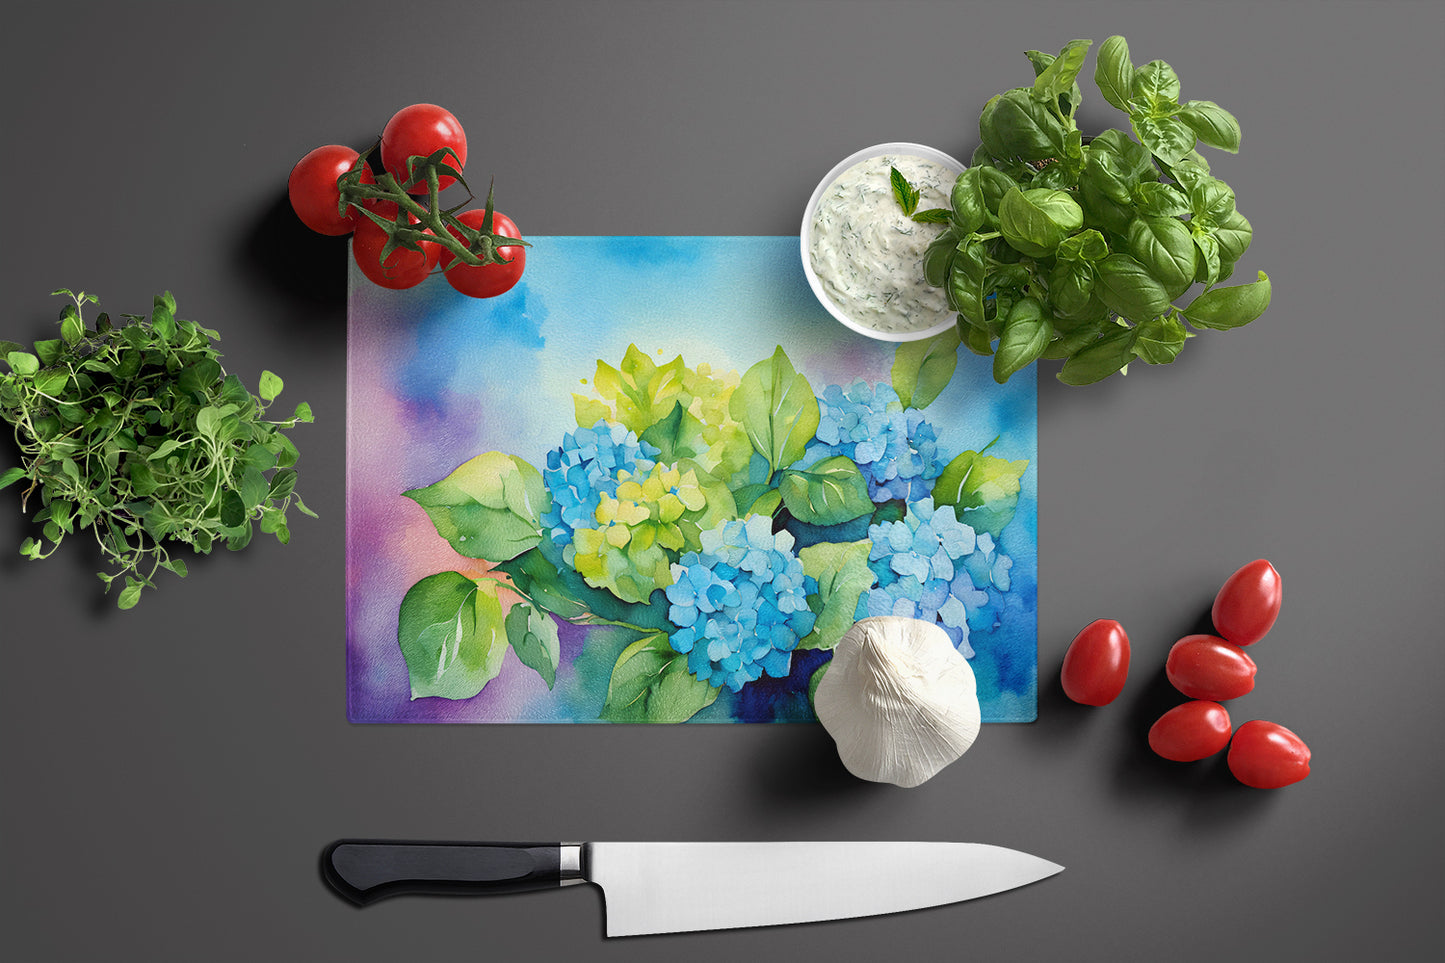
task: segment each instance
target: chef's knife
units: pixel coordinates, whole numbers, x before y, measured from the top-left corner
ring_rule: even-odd
[[[894,913],[971,899],[1026,885],[1060,872],[1064,867],[1024,853],[992,845],[951,842],[605,843],[465,843],[341,840],[328,846],[322,857],[323,876],[339,893],[360,905],[397,894],[492,894],[544,889],[587,881],[604,889],[608,937],[784,924]]]

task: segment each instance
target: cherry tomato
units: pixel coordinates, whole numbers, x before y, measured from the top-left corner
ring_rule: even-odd
[[[501,264],[471,265],[463,264],[446,270],[455,257],[450,251],[443,249],[439,263],[445,271],[444,275],[454,289],[471,297],[484,298],[500,295],[513,287],[521,277],[525,267],[526,247],[519,246],[499,246],[498,253],[509,262]],[[492,234],[521,239],[522,235],[512,220],[503,214],[493,212]],[[472,209],[458,215],[457,220],[474,229],[481,229],[485,210]],[[461,240],[460,232],[452,228],[448,229]]]
[[[1300,737],[1288,729],[1275,723],[1255,720],[1242,724],[1235,734],[1227,758],[1229,768],[1239,781],[1254,788],[1277,788],[1292,784],[1306,778],[1310,772],[1311,751]]]
[[[467,143],[465,133],[456,117],[443,108],[432,104],[415,104],[398,111],[388,122],[381,137],[380,150],[382,162],[386,170],[394,176],[399,184],[411,193],[428,194],[428,186],[424,179],[407,188],[407,160],[413,156],[428,156],[444,148],[452,148],[457,158],[447,158],[447,163],[460,171],[467,158]],[[455,182],[455,178],[444,174],[439,179],[439,188],[444,189]]]
[[[1130,658],[1130,647],[1127,634],[1118,621],[1102,619],[1091,623],[1078,633],[1066,653],[1062,666],[1061,679],[1065,693],[1072,700],[1085,705],[1100,706],[1109,704],[1120,694],[1126,681]]]
[[[1216,702],[1197,700],[1177,706],[1163,714],[1153,725],[1148,734],[1148,742],[1153,752],[1166,759],[1182,762],[1194,761],[1208,757],[1224,749],[1230,740],[1231,724],[1227,710]]]
[[[1240,697],[1253,690],[1257,665],[1241,648],[1214,636],[1206,635],[1190,635],[1181,639],[1171,648],[1166,661],[1166,673],[1169,680],[1180,692],[1192,699],[1216,701],[1223,701]]]
[[[352,212],[344,216],[338,213],[340,198],[337,180],[351,168],[359,157],[358,152],[343,145],[328,145],[311,150],[294,167],[288,179],[288,193],[293,209],[306,226],[321,234],[337,236],[353,232],[359,216]],[[375,183],[369,168],[363,168],[360,180],[365,183]]]
[[[1263,638],[1274,624],[1280,611],[1282,596],[1281,576],[1267,560],[1259,559],[1244,566],[1230,576],[1218,593],[1212,607],[1212,619],[1217,632],[1228,641],[1241,646],[1251,645]]]
[[[379,260],[387,241],[386,231],[361,214],[352,241],[353,256],[363,273],[376,284],[390,289],[403,289],[415,286],[425,279],[438,262],[440,248],[434,243],[422,242],[423,253],[398,247],[387,258],[384,264]],[[390,201],[379,201],[373,208],[383,219],[395,219],[398,205]]]

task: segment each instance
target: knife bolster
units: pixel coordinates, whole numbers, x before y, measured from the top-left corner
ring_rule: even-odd
[[[481,895],[522,892],[554,888],[563,884],[562,847],[557,843],[404,842],[379,840],[340,840],[327,847],[322,856],[322,873],[326,882],[342,896],[361,906],[389,896],[409,894],[432,895]]]

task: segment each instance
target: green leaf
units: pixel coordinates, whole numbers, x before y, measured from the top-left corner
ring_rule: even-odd
[[[1188,335],[1182,323],[1174,316],[1168,315],[1146,321],[1138,325],[1133,349],[1135,357],[1149,364],[1164,364],[1172,362],[1181,351]]]
[[[24,351],[12,351],[7,354],[6,359],[10,367],[15,374],[23,377],[35,375],[40,369],[40,361],[36,356]]]
[[[282,392],[284,385],[282,379],[269,370],[263,370],[260,377],[258,394],[265,403],[271,402]]]
[[[1082,227],[1084,220],[1083,211],[1067,192],[1043,188],[1024,191],[1014,187],[1002,200],[999,212],[1000,230],[1008,244],[1028,257],[1040,258],[1050,256],[1067,236]]]
[[[970,167],[961,173],[956,180],[951,191],[950,202],[953,213],[953,226],[961,237],[976,232],[989,223],[991,215],[984,194],[981,167]]]
[[[1241,131],[1237,119],[1225,109],[1212,101],[1201,100],[1185,103],[1177,115],[1179,120],[1188,126],[1202,143],[1237,154],[1241,141]]]
[[[1147,269],[1150,274],[1162,284],[1170,301],[1194,284],[1197,258],[1196,247],[1188,227],[1179,219],[1172,217],[1141,217],[1130,223],[1128,233],[1128,252]]]
[[[243,471],[240,483],[240,495],[247,514],[259,507],[266,498],[269,490],[269,485],[265,477],[256,467],[249,465]]]
[[[154,300],[153,309],[151,317],[151,330],[162,344],[172,342],[176,333],[176,327],[174,315],[175,305],[174,299],[167,293],[163,295],[157,295]]]
[[[906,178],[896,167],[891,167],[890,172],[890,181],[893,195],[905,215],[912,215],[915,211],[920,198],[920,192],[909,183]]]
[[[223,527],[232,528],[242,525],[247,520],[247,510],[240,493],[233,490],[227,490],[222,495],[220,505],[220,521]]]
[[[1257,281],[1242,285],[1212,289],[1203,293],[1182,311],[1185,317],[1195,327],[1223,330],[1242,326],[1258,318],[1268,308],[1271,298],[1271,283],[1265,272],[1259,271]]]
[[[293,469],[283,469],[274,474],[269,484],[268,497],[277,500],[283,499],[293,493],[297,479],[297,472]]]
[[[1190,207],[1187,198],[1179,188],[1157,181],[1145,181],[1134,187],[1133,198],[1140,215],[1162,217],[1176,217],[1190,214]]]
[[[1116,35],[1108,38],[1100,45],[1096,59],[1095,82],[1105,100],[1119,110],[1129,112],[1129,100],[1133,95],[1134,71],[1125,37]]]
[[[927,339],[901,343],[896,350],[891,372],[891,382],[904,408],[923,409],[933,402],[950,382],[957,368],[957,350],[960,344],[960,335],[956,327]]]
[[[128,456],[126,460],[132,489],[135,495],[145,497],[150,495],[158,488],[158,484],[146,460]]]
[[[1095,290],[1107,306],[1130,320],[1141,321],[1164,314],[1170,307],[1171,299],[1163,284],[1138,260],[1126,254],[1112,254],[1096,265],[1098,278]]]
[[[1236,209],[1217,223],[1211,233],[1217,243],[1219,256],[1222,261],[1234,262],[1239,260],[1250,246],[1252,239],[1252,224],[1241,214]]]
[[[192,392],[205,392],[212,387],[221,376],[222,370],[218,362],[210,358],[204,358],[182,370],[178,378],[178,383],[182,390]]]
[[[1076,39],[1068,42],[1057,57],[1050,62],[1041,73],[1037,75],[1033,88],[1034,97],[1046,100],[1055,99],[1071,92],[1077,77],[1085,62],[1088,51],[1092,45],[1092,40],[1082,40]]]
[[[1177,74],[1170,65],[1161,60],[1154,60],[1140,67],[1134,73],[1130,89],[1132,97],[1144,107],[1148,117],[1171,117],[1178,109],[1178,99],[1180,92],[1180,84]]]
[[[473,698],[500,672],[507,647],[504,617],[497,596],[497,583],[488,580],[478,583],[455,572],[444,572],[424,578],[411,587],[401,602],[398,619],[398,642],[408,669],[412,699],[435,696],[455,700]]]
[[[959,312],[966,323],[978,330],[986,331],[987,325],[985,298],[989,264],[987,245],[983,242],[966,240],[960,243],[950,268],[947,292],[950,306]],[[964,333],[966,344],[968,336]]]
[[[663,419],[650,426],[640,435],[641,440],[659,448],[658,462],[673,464],[685,458],[696,458],[707,452],[708,446],[704,438],[705,427],[701,421],[686,410],[681,402],[677,402]]]
[[[1095,281],[1094,270],[1088,262],[1076,260],[1065,260],[1061,258],[1056,264],[1048,279],[1050,301],[1057,313],[1071,317],[1087,309],[1092,298]]]
[[[612,722],[639,723],[683,723],[716,700],[719,690],[693,676],[688,670],[686,657],[670,648],[667,634],[660,633],[645,636],[626,648],[615,663],[606,699],[600,718]]]
[[[1065,239],[1057,248],[1056,255],[1059,259],[1092,262],[1101,260],[1108,255],[1109,250],[1107,242],[1101,233],[1094,229],[1086,229]]]
[[[778,346],[770,359],[755,364],[746,372],[729,400],[729,412],[744,430],[754,450],[767,459],[770,470],[775,471],[801,459],[819,424],[820,414],[816,397],[806,377],[796,371],[782,348]]]
[[[867,482],[857,464],[844,454],[820,460],[808,469],[789,469],[784,472],[779,487],[783,503],[794,517],[807,524],[826,526],[838,524],[872,513],[874,506],[869,494]]]
[[[859,597],[876,582],[876,575],[867,564],[872,543],[867,540],[851,542],[823,542],[802,548],[797,553],[806,575],[815,578],[819,591],[807,599],[816,617],[813,631],[798,642],[797,649],[832,649],[854,623]]]
[[[1110,376],[1125,366],[1133,357],[1134,340],[1136,329],[1120,327],[1093,342],[1066,360],[1057,377],[1063,383],[1076,386],[1094,383]]]
[[[74,346],[85,336],[85,327],[77,309],[74,305],[67,305],[61,316],[61,337],[66,345]]]
[[[919,211],[911,215],[911,220],[920,223],[938,223],[943,224],[950,223],[952,215],[951,209],[945,208],[932,208],[923,211]]]
[[[541,542],[540,516],[546,510],[548,498],[540,473],[522,459],[498,452],[488,452],[477,456],[460,466],[445,478],[429,486],[402,493],[424,508],[441,536],[461,555],[496,562],[512,559]]]
[[[314,423],[314,415],[311,406],[306,402],[299,402],[296,407],[293,416],[296,421],[304,423]]]
[[[1038,359],[1047,347],[1052,337],[1052,327],[1049,320],[1044,314],[1040,302],[1032,298],[1024,298],[1014,304],[1005,323],[993,361],[993,377],[997,383],[1003,384],[1015,373]]]
[[[1194,150],[1196,139],[1194,132],[1184,123],[1172,117],[1135,117],[1132,121],[1134,131],[1140,142],[1165,164],[1174,165]]]
[[[139,601],[143,587],[142,583],[126,577],[126,586],[121,592],[117,601],[117,607],[122,610],[127,610],[135,607]]]
[[[197,411],[195,418],[196,430],[203,436],[209,438],[215,438],[220,428],[221,423],[224,416],[219,408],[211,406],[206,406]]]
[[[1040,160],[1059,157],[1065,153],[1066,129],[1045,104],[1034,98],[1032,88],[1016,88],[994,98],[986,106],[980,118],[980,140],[992,156],[1003,159]]]
[[[508,611],[505,621],[506,634],[513,649],[522,663],[537,672],[545,682],[549,690],[554,687],[557,671],[560,661],[560,644],[557,625],[550,616],[525,603],[517,603]]]
[[[22,479],[27,477],[27,472],[24,468],[18,467],[11,467],[0,474],[0,490]]]
[[[973,451],[964,451],[947,465],[935,483],[933,493],[935,505],[953,505],[958,519],[978,531],[987,531],[996,539],[1015,514],[1021,487],[1020,481],[1029,464],[1028,460],[1008,460]]]

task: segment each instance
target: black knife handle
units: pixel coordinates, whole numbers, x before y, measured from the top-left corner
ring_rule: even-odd
[[[323,851],[321,863],[324,880],[345,898],[361,906],[385,897],[407,894],[446,895],[480,895],[524,892],[558,887],[562,884],[561,843],[421,842],[356,839],[336,840]]]

